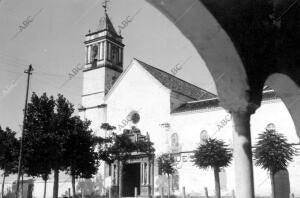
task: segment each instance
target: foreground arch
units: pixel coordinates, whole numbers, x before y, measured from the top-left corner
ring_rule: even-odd
[[[298,136],[300,137],[300,48],[300,25],[300,3],[294,0],[272,0],[268,1],[248,0],[227,0],[223,1],[217,0],[146,0],[172,21],[183,34],[194,46],[205,62],[213,77],[222,106],[232,114],[235,125],[234,130],[234,150],[236,173],[236,193],[238,198],[254,198],[253,177],[250,126],[250,117],[261,104],[263,87],[265,83],[272,87],[276,91],[287,107],[293,119]]]

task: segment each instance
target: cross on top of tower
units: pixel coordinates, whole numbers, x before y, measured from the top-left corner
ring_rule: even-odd
[[[102,2],[102,6],[104,9],[105,13],[107,13],[107,5],[109,1],[110,0],[104,0],[103,4]]]

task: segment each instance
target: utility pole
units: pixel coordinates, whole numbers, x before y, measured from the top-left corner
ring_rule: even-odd
[[[32,73],[33,69],[31,63],[28,68],[24,73],[28,74],[27,75],[27,84],[26,91],[25,106],[24,111],[23,124],[21,134],[20,147],[18,163],[18,172],[16,188],[16,198],[18,198],[19,192],[19,187],[20,179],[22,164],[23,146],[23,138],[25,122],[26,118],[27,110],[28,96],[29,88],[30,76]]]

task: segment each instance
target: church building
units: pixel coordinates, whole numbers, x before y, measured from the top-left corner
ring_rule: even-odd
[[[129,66],[124,70],[123,57],[125,46],[122,41],[122,36],[115,29],[106,11],[96,30],[85,35],[85,65],[83,73],[83,83],[82,106],[79,110],[81,118],[91,120],[91,128],[98,135],[104,137],[108,135],[100,127],[103,122],[116,126],[117,134],[134,126],[141,130],[143,136],[148,134],[150,139],[154,144],[156,157],[164,153],[170,153],[175,156],[177,172],[171,177],[171,195],[182,196],[184,188],[187,196],[205,196],[205,187],[211,197],[214,193],[214,179],[212,170],[202,170],[192,164],[191,154],[208,136],[224,140],[228,145],[232,146],[232,132],[233,124],[231,115],[220,106],[218,96],[192,84],[141,60],[133,58]],[[151,160],[144,156],[130,160],[123,170],[122,179],[123,197],[134,197],[135,193],[140,197],[146,197],[159,196],[162,188],[167,195],[167,178],[159,174],[156,160]],[[272,89],[266,86],[264,90],[262,105],[251,118],[252,145],[254,145],[259,134],[267,128],[272,128],[287,136],[289,143],[299,143],[294,124],[288,110]],[[117,190],[120,182],[116,172],[117,167],[113,164],[110,168],[102,163],[99,172],[104,178],[105,189],[103,193],[112,192],[113,197],[117,197]],[[264,170],[258,167],[254,167],[255,192],[257,196],[269,196],[271,191],[269,174]],[[220,175],[222,196],[231,196],[234,188],[234,164],[232,163],[229,167],[222,169]],[[291,193],[295,193],[295,197],[300,196],[300,189],[296,187],[300,185],[300,157],[295,157],[294,161],[289,165]],[[138,119],[128,121],[128,115],[137,115]]]

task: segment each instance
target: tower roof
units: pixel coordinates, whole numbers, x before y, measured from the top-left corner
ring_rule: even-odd
[[[108,31],[114,34],[118,35],[109,17],[106,12],[105,12],[104,16],[100,18],[102,19],[99,20],[98,28],[97,26],[97,31],[107,30]]]

